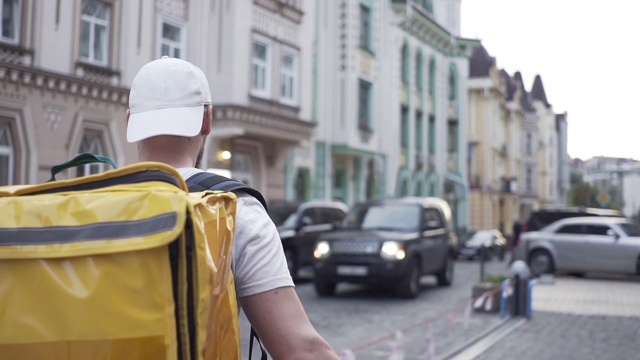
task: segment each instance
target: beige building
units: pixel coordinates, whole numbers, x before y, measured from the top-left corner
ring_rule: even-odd
[[[547,101],[542,79],[539,75],[536,76],[530,93],[533,106],[538,118],[538,132],[539,136],[538,149],[539,178],[538,187],[538,193],[540,201],[540,206],[545,207],[557,206],[558,202],[558,193],[560,189],[558,178],[559,167],[558,165],[562,160],[558,146],[558,130],[556,118],[552,105]]]
[[[495,228],[510,236],[513,224],[518,220],[519,203],[518,184],[520,176],[519,172],[521,164],[520,153],[520,139],[522,110],[511,100],[516,96],[511,85],[496,66],[495,58],[490,56],[484,47],[480,46],[475,49],[470,61],[469,98],[469,153],[468,168],[470,191],[470,230],[488,229]]]
[[[147,62],[165,55],[186,59],[202,68],[209,78],[214,101],[214,130],[204,158],[204,168],[224,168],[272,198],[284,198],[284,169],[288,149],[309,141],[314,126],[310,121],[310,94],[300,90],[311,82],[309,41],[311,26],[305,26],[303,5],[312,6],[312,2],[267,0],[217,1],[156,0],[125,1],[120,0],[4,0],[1,9],[3,18],[0,41],[0,184],[34,183],[48,180],[52,166],[67,160],[84,151],[109,156],[120,166],[136,161],[135,147],[125,141],[125,123],[129,86],[138,69]],[[65,171],[57,177],[65,178],[103,171],[108,165],[98,164]]]

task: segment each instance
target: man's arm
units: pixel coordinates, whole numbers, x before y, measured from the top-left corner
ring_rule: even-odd
[[[323,337],[318,333],[309,320],[299,299],[293,287],[281,287],[261,293],[239,298],[240,304],[248,319],[268,352],[275,360],[288,359],[303,360],[308,359],[313,360],[340,359]]]

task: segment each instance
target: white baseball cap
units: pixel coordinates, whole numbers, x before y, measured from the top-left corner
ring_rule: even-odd
[[[171,135],[189,137],[195,136],[201,131],[204,110],[204,106],[211,104],[211,98],[210,89],[205,74],[196,66],[184,60],[163,56],[162,58],[152,61],[143,66],[133,80],[129,96],[129,106],[130,114],[127,127],[127,141],[131,143],[155,136],[162,135]]]

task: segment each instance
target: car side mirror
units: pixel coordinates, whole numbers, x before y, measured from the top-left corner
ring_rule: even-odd
[[[301,218],[299,225],[299,229],[301,229],[305,227],[313,224],[313,221],[309,216],[305,216]]]
[[[609,236],[613,236],[616,240],[619,238],[618,234],[612,229],[608,229],[606,234]]]

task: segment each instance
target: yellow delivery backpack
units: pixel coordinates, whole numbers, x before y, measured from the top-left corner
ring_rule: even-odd
[[[164,164],[147,162],[107,171],[101,174],[38,184],[0,187],[0,359],[23,360],[160,359],[240,359],[238,312],[230,267],[236,205],[234,193],[208,191],[189,194],[185,183],[176,170]]]

